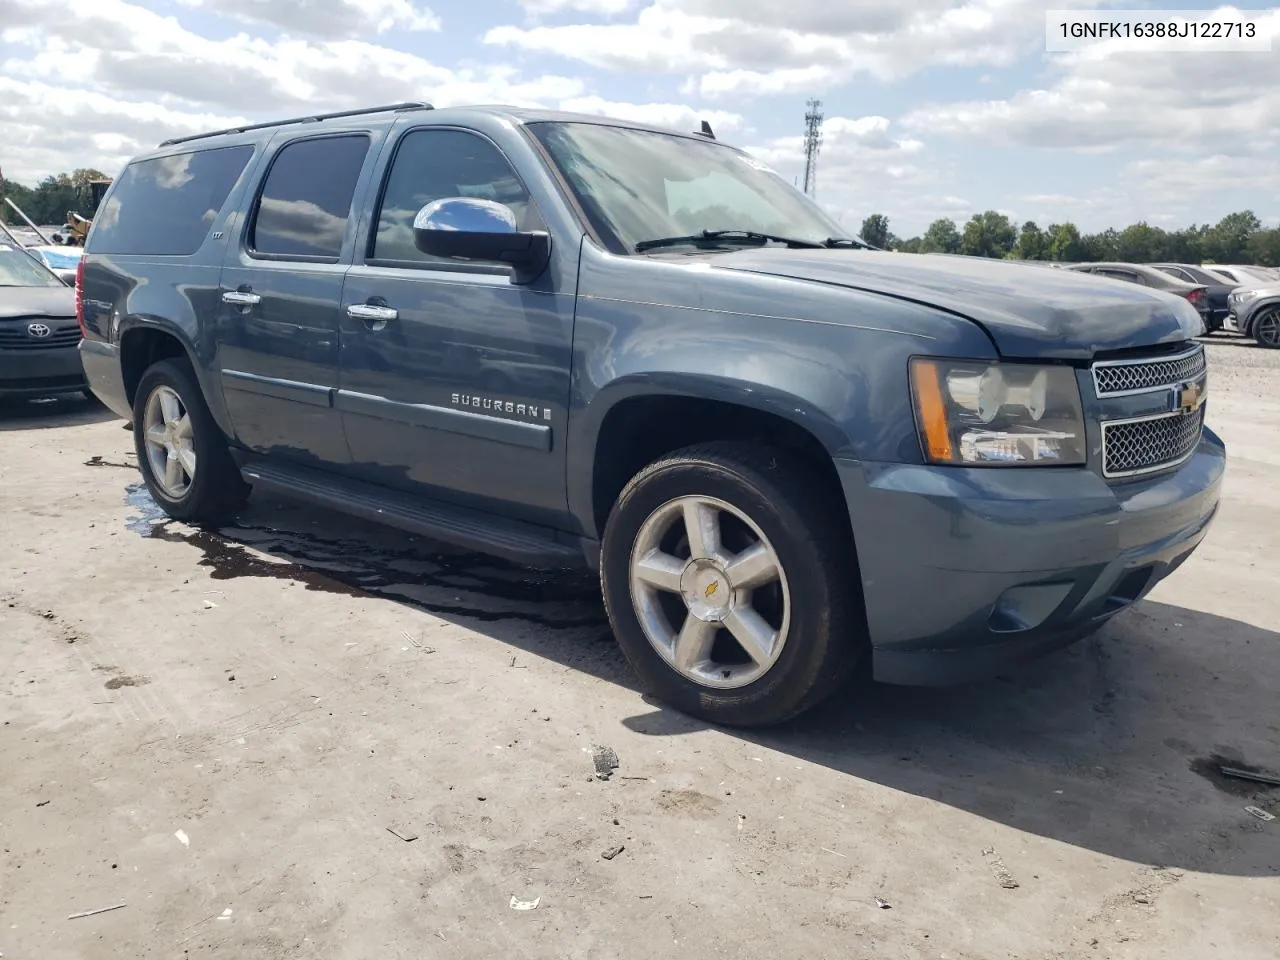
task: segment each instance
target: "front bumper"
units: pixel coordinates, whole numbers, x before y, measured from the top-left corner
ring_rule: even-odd
[[[950,468],[837,461],[856,540],[875,677],[887,683],[947,684],[989,676],[1002,668],[1082,638],[1145,595],[1192,553],[1202,540],[1217,509],[1226,451],[1220,439],[1207,428],[1194,455],[1175,470],[1150,478],[1111,485],[1087,468]]]
[[[46,396],[59,393],[83,390],[87,385],[77,349],[73,344],[43,349],[0,350],[0,396]]]

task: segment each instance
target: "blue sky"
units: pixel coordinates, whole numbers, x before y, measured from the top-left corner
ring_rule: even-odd
[[[25,182],[67,167],[94,165],[110,172],[159,139],[224,123],[399,99],[426,98],[438,103],[511,102],[623,115],[688,128],[708,117],[722,138],[753,150],[788,178],[799,176],[805,99],[821,97],[828,120],[818,179],[818,198],[852,229],[870,212],[885,213],[900,236],[917,234],[936,216],[958,219],[989,207],[1042,224],[1070,219],[1088,231],[1144,219],[1166,227],[1215,220],[1231,210],[1251,208],[1270,223],[1280,221],[1280,43],[1270,52],[1155,52],[1105,47],[1067,55],[1045,53],[1045,11],[1050,8],[1204,10],[1206,3],[1078,0],[860,0],[501,0],[104,0],[69,7],[42,0],[0,0],[0,169]],[[1274,36],[1280,26],[1280,8],[1243,2],[1236,9],[1263,14],[1260,28]],[[1217,9],[1218,20],[1236,16],[1232,8]]]

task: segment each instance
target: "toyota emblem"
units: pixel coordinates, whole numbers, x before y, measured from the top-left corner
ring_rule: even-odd
[[[52,331],[50,327],[43,323],[30,323],[27,327],[27,332],[31,337],[39,339],[47,338],[51,335]]]

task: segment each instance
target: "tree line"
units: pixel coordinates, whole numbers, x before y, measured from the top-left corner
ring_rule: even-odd
[[[2,199],[9,198],[37,225],[59,225],[65,222],[69,211],[91,219],[97,211],[89,186],[90,181],[109,179],[103,172],[90,168],[80,168],[72,172],[47,176],[34,188],[0,177],[0,220],[11,226],[23,225],[21,219]]]
[[[1172,232],[1140,221],[1121,230],[1110,229],[1085,235],[1071,222],[1041,226],[1028,220],[1019,227],[1003,213],[991,210],[973,215],[962,227],[948,217],[935,220],[921,236],[901,240],[890,231],[888,216],[873,213],[862,222],[861,235],[868,244],[890,250],[918,253],[949,253],[994,258],[1068,262],[1109,261],[1145,263],[1156,262],[1203,263],[1250,263],[1266,266],[1280,266],[1280,228],[1264,228],[1258,217],[1250,210],[1228,214],[1215,224],[1194,225]]]

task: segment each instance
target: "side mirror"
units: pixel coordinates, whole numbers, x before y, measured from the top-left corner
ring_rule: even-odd
[[[415,217],[413,227],[416,248],[423,253],[435,257],[501,263],[513,268],[515,282],[526,283],[537,277],[548,264],[551,250],[551,236],[545,231],[520,231],[513,211],[503,203],[477,198],[453,197],[436,200],[421,208]]]

